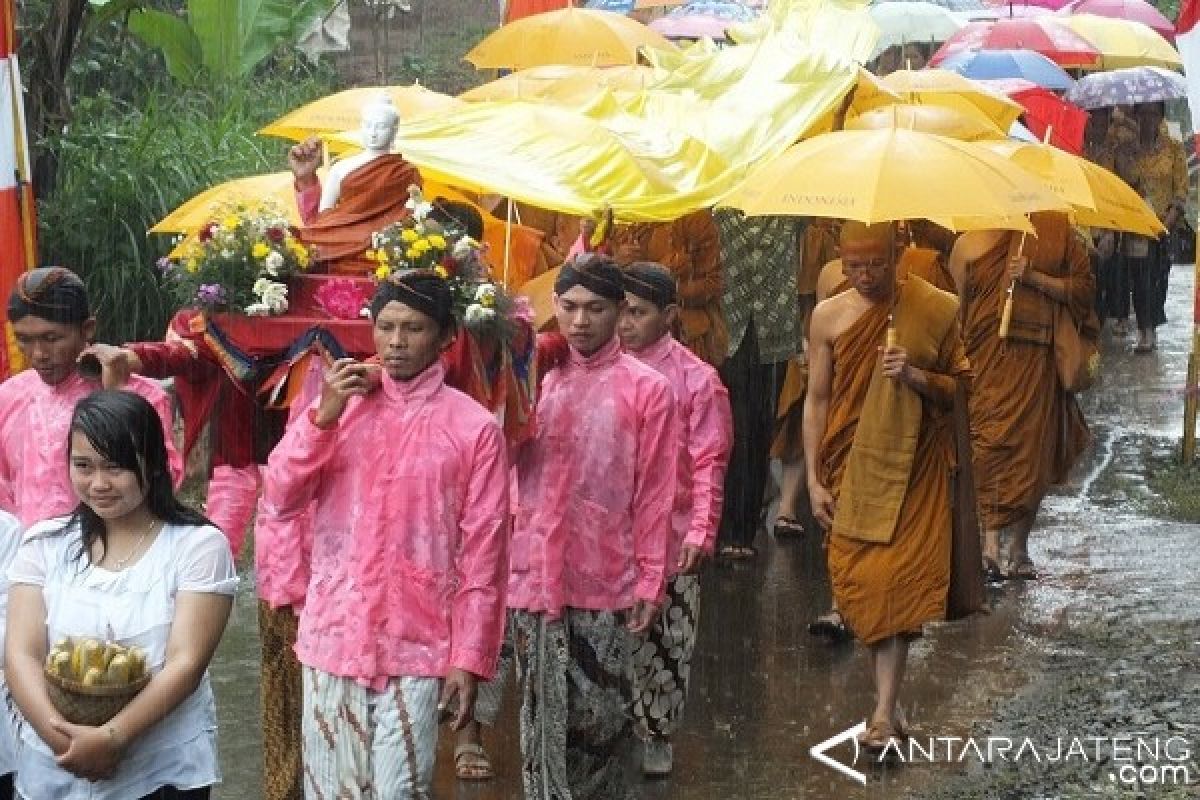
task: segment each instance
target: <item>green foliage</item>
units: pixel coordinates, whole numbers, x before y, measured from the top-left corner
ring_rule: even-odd
[[[62,155],[58,191],[39,207],[41,262],[62,264],[78,270],[90,286],[99,315],[102,340],[118,341],[161,337],[171,306],[160,285],[155,263],[172,248],[170,237],[145,234],[152,225],[190,197],[222,180],[284,168],[284,144],[254,136],[255,130],[289,110],[329,92],[334,81],[329,73],[296,72],[266,77],[235,91],[178,90],[149,85],[126,100],[105,89],[78,100],[75,121],[66,131],[46,143]]]
[[[292,44],[318,16],[329,11],[335,0],[188,0],[186,17],[167,11],[144,8],[133,11],[129,16],[129,29],[145,42],[162,50],[168,70],[177,81],[193,84],[204,72],[216,80],[244,80],[281,44]]]

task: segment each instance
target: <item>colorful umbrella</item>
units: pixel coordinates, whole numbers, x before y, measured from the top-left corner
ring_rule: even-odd
[[[873,5],[869,9],[870,16],[880,28],[881,33],[874,52],[875,57],[890,47],[912,43],[941,42],[949,38],[964,26],[965,22],[944,7],[927,2],[887,2]]]
[[[950,11],[965,13],[982,11],[986,8],[985,4],[980,0],[882,0],[881,2],[877,2],[876,5],[882,5],[897,4],[906,5],[915,2],[927,2],[944,8]]]
[[[446,112],[462,105],[461,100],[428,89],[418,84],[410,86],[364,87],[341,91],[309,103],[285,115],[258,131],[259,135],[264,135],[299,141],[314,135],[325,135],[352,130],[359,128],[362,106],[384,93],[388,95],[402,118],[418,117],[424,114]]]
[[[1175,25],[1154,6],[1144,0],[1077,0],[1063,7],[1061,14],[1093,14],[1099,16],[1139,22],[1146,25],[1169,41],[1174,41]]]
[[[759,167],[718,205],[736,207],[751,215],[783,215],[833,217],[871,223],[912,219],[949,220],[959,230],[1002,227],[1026,228],[1025,214],[1041,210],[1069,210],[1067,205],[1042,185],[1038,179],[979,144],[894,127],[880,130],[847,130],[821,135],[794,145],[784,155]],[[921,191],[921,187],[937,187],[937,191]]]
[[[1074,14],[1062,18],[1065,24],[1093,44],[1101,53],[1101,69],[1115,69],[1142,66],[1157,66],[1173,69],[1182,69],[1182,62],[1179,54],[1171,44],[1158,33],[1142,23],[1130,20],[1122,20],[1090,14]]]
[[[673,45],[660,34],[624,15],[605,11],[569,7],[561,10],[536,14],[505,25],[483,39],[463,58],[479,69],[520,69],[551,64],[563,64],[585,66],[606,66],[637,63],[641,48],[673,49]]]
[[[696,39],[707,37],[717,40],[725,39],[727,30],[730,26],[752,22],[758,18],[758,12],[735,0],[695,0],[675,9],[669,13],[652,21],[649,27],[667,37]]]
[[[929,62],[933,66],[938,66],[944,61],[963,52],[982,50],[1030,50],[1040,53],[1063,67],[1092,67],[1098,65],[1100,54],[1091,44],[1062,24],[1062,20],[1053,14],[1027,18],[1008,18],[970,23],[948,40]]]
[[[945,69],[954,71],[965,77],[977,80],[1012,79],[1022,79],[1049,89],[1065,90],[1074,85],[1074,80],[1062,68],[1046,57],[1029,50],[981,50],[974,52],[966,52],[945,60],[940,66]]]
[[[1022,114],[1022,107],[1014,101],[989,91],[981,85],[954,72],[941,69],[899,70],[882,79],[883,86],[899,95],[904,103],[943,106],[971,114],[981,112],[1002,130],[1006,129]],[[886,96],[880,96],[877,102],[869,103],[866,108],[892,103]]]
[[[496,80],[481,85],[460,94],[458,99],[471,102],[520,99],[570,103],[592,97],[601,89],[639,91],[650,86],[655,78],[655,70],[649,67],[634,65],[606,67],[587,67],[560,65],[551,65],[516,71]]]
[[[1071,0],[1020,0],[1016,2],[993,2],[988,4],[999,12],[999,16],[1029,16],[1056,11],[1065,5]]]
[[[1022,79],[981,80],[989,88],[1013,99],[1025,108],[1024,118],[1029,128],[1039,141],[1043,141],[1049,131],[1051,144],[1077,155],[1082,153],[1084,131],[1088,116],[1086,112],[1074,105],[1063,100],[1049,90]]]
[[[1159,236],[1165,229],[1144,199],[1115,174],[1084,159],[1054,147],[1014,142],[988,142],[980,145],[1007,159],[1041,179],[1051,191],[1072,207],[1071,215],[1078,224],[1153,236]]]
[[[1064,98],[1085,110],[1110,106],[1133,105],[1139,103],[1159,102],[1187,97],[1187,83],[1181,75],[1158,67],[1136,67],[1092,74],[1080,79]]]
[[[687,0],[588,0],[584,7],[591,9],[608,11],[626,14],[633,10],[660,7],[665,7],[683,5]]]

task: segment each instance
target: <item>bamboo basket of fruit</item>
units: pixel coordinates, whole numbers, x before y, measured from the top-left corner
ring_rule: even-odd
[[[78,725],[99,726],[108,722],[118,713],[149,683],[151,676],[147,668],[145,651],[138,647],[128,647],[112,642],[102,642],[93,638],[67,638],[56,644],[48,653],[44,670],[50,701],[67,721]]]

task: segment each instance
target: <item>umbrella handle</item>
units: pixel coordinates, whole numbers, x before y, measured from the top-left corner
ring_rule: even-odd
[[[1006,294],[1005,303],[1002,312],[999,330],[999,338],[1004,339],[1008,338],[1013,308],[1013,303],[1014,293],[1017,282],[1014,278],[1011,282]],[[1023,250],[1025,243],[1027,234],[1023,231],[1020,239],[1017,256],[1018,258],[1023,254]]]

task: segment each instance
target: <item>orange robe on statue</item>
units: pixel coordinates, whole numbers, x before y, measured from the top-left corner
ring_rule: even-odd
[[[339,198],[335,206],[319,213],[313,222],[299,229],[299,237],[304,243],[316,248],[318,261],[326,265],[327,272],[344,275],[370,275],[376,266],[363,255],[370,246],[371,234],[411,214],[406,205],[409,199],[408,188],[412,185],[422,186],[422,178],[417,168],[396,154],[384,154],[346,175],[341,184]]]
[[[890,309],[885,303],[868,310],[836,340],[827,427],[817,462],[820,478],[835,496],[837,509],[828,542],[828,565],[834,599],[851,630],[867,645],[898,635],[917,635],[925,622],[944,618],[950,578],[952,517],[951,471],[955,461],[952,408],[957,381],[969,379],[970,369],[962,349],[954,298],[916,277],[898,284],[899,298],[894,308],[899,344],[909,351],[911,364],[926,370],[940,399],[937,403],[881,375],[879,349],[885,341]]]
[[[1058,382],[1052,337],[1055,300],[1024,285],[1017,288],[1009,339],[999,338],[999,324],[1010,282],[1008,260],[1021,234],[1008,234],[979,259],[966,265],[964,343],[975,376],[970,404],[975,479],[982,522],[986,530],[999,530],[1034,512],[1050,487],[1063,481],[1090,441],[1088,427],[1074,395],[1063,391]],[[1097,338],[1099,326],[1094,311],[1095,283],[1085,243],[1068,225],[1064,216],[1052,221],[1036,214],[1033,220],[1039,236],[1027,239],[1025,247],[1033,269],[1067,280],[1067,307],[1085,338]]]

